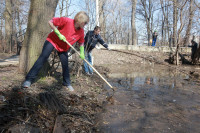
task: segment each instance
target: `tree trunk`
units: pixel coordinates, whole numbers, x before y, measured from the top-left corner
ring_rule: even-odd
[[[64,0],[60,0],[59,3],[60,16],[61,18],[63,13],[64,7]]]
[[[181,39],[181,33],[183,29],[184,25],[183,20],[183,11],[185,4],[186,6],[187,0],[185,0],[184,4],[180,7],[179,6],[180,10],[179,13],[180,13],[179,17],[180,23],[179,21],[180,25],[180,26],[178,30],[177,37],[177,45],[180,45]]]
[[[177,44],[177,0],[173,0],[173,46],[176,46]]]
[[[167,23],[167,32],[169,43],[169,47],[171,47],[172,37],[170,32],[169,19],[169,10],[168,9],[170,8],[166,7],[167,9],[166,8],[167,12],[167,17],[166,15]],[[169,1],[167,1],[167,5],[169,5]]]
[[[13,51],[15,46],[17,43],[17,39],[16,35],[17,31],[17,26],[15,20],[17,17],[17,12],[18,8],[17,10],[16,5],[15,7],[13,3],[13,11],[12,15],[13,13],[12,22],[12,34],[11,39],[12,37],[11,51],[14,52],[16,51]]]
[[[177,11],[178,13],[177,8],[177,0],[173,0],[173,46],[176,46],[176,49],[174,57],[175,59],[175,64],[178,65],[179,63],[179,57],[178,59],[179,52],[178,54],[179,45],[177,45]]]
[[[161,40],[161,44],[164,44],[164,35],[165,23],[165,19],[163,15],[162,18],[162,27],[161,25],[162,28],[161,33],[162,39]]]
[[[152,4],[150,0],[147,7],[147,1],[145,0],[140,0],[142,4],[144,11],[144,16],[146,23],[147,32],[148,46],[152,45],[150,44],[151,34],[152,24],[153,20],[152,11]]]
[[[0,26],[1,27],[0,34],[0,45],[1,45],[0,47],[4,53],[5,51],[5,46],[3,32],[3,17],[1,17],[1,21]]]
[[[137,0],[132,0],[132,12],[131,21],[132,35],[132,45],[137,45],[137,38],[136,31],[135,20],[136,8]]]
[[[51,30],[50,31],[50,26],[48,25],[48,21],[51,20],[55,13],[56,5],[57,7],[58,0],[53,0],[55,1],[49,0],[31,0],[31,3],[28,18],[28,23],[27,30],[25,36],[25,40],[23,41],[22,50],[20,54],[20,59],[19,68],[21,72],[28,72],[39,56],[42,50],[43,44],[45,41],[48,34]]]
[[[5,34],[6,46],[6,52],[11,52],[11,48],[10,50],[11,46],[11,44],[12,40],[11,42],[12,28],[12,0],[5,0],[6,5],[5,10],[5,14],[4,12],[5,16],[5,30],[6,36]]]
[[[180,22],[180,28],[178,30],[176,42],[177,43],[176,48],[175,55],[174,53],[175,60],[175,64],[178,65],[179,65],[179,55],[182,55],[180,54],[179,53],[179,49],[181,41],[180,38],[180,34],[183,28],[183,24],[184,25],[182,20],[183,16],[182,18],[183,9],[186,4],[187,0],[186,0],[182,6],[178,8],[180,8],[180,12],[179,10],[180,14],[179,16]],[[183,57],[182,59],[184,59]]]
[[[189,44],[190,33],[191,31],[192,26],[192,22],[194,14],[193,3],[194,5],[193,0],[190,0],[189,14],[189,20],[188,27],[187,28],[185,37],[183,45],[186,46]]]
[[[70,3],[72,1],[66,0],[58,0],[59,2],[58,1],[59,6],[60,16],[61,18],[63,16],[67,17],[70,15],[68,14]],[[64,13],[66,14],[64,15],[62,14]],[[65,9],[65,12],[64,11]]]
[[[68,10],[69,12],[69,0],[66,0],[66,9],[65,16],[68,17],[69,15]]]
[[[0,45],[1,45],[0,47],[4,53],[5,52],[4,49],[5,51],[4,45],[5,45],[3,41],[4,40],[3,33],[3,17],[1,17],[0,24]]]
[[[17,16],[18,28],[19,34],[20,36],[22,32],[21,19],[20,21],[20,16],[19,7],[17,10]],[[23,39],[21,35],[20,38],[17,38],[21,43]]]
[[[91,16],[90,13],[91,13],[90,8],[91,4],[90,6],[90,1],[89,0],[85,1],[86,3],[87,8],[86,6],[88,16],[90,17]],[[90,24],[88,24],[87,29],[88,32],[90,29]]]
[[[101,35],[103,39],[107,42],[107,40],[105,40],[106,27],[105,22],[104,11],[105,1],[103,0],[99,0],[99,22],[101,29]]]
[[[167,27],[166,29],[167,26],[164,25],[167,25],[168,21],[167,23],[168,18],[166,16],[166,11],[167,7],[165,7],[166,5],[166,3],[164,4],[163,0],[160,0],[162,12],[163,12],[162,21],[162,37],[161,41],[162,39],[161,44],[165,44],[166,40],[166,31]]]
[[[150,33],[154,30],[152,29],[153,27],[153,19],[152,6],[153,8],[152,1],[150,0],[149,1],[148,9],[149,11],[148,22],[149,20],[148,25],[149,25],[147,30],[148,34],[148,45],[151,46],[150,40],[151,38],[151,34],[153,33]]]

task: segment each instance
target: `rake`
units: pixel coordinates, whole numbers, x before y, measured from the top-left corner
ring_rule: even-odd
[[[116,88],[113,88],[112,84],[111,86],[110,84],[97,70],[85,59],[83,60],[98,74],[101,79],[103,79],[106,84],[113,90],[113,94],[112,95],[107,97],[108,102],[109,101],[113,101],[112,96],[113,98],[114,92]],[[80,57],[80,53],[70,44],[67,40],[63,41],[68,44]]]

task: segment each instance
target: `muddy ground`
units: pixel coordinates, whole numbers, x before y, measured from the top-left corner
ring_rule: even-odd
[[[100,65],[110,68],[109,78],[109,82],[118,88],[115,92],[114,97],[114,104],[107,105],[104,112],[101,115],[101,120],[99,121],[99,125],[101,132],[112,133],[119,133],[123,132],[130,133],[187,133],[189,132],[196,133],[200,132],[200,104],[199,106],[200,100],[199,96],[200,94],[199,65],[183,64],[179,66],[171,65],[167,62],[168,58],[168,54],[156,53],[132,52],[128,51],[129,54],[122,53],[108,54],[109,50],[105,52],[101,51],[97,51],[102,58],[109,58],[106,64],[99,62]],[[184,57],[190,62],[189,55]],[[115,60],[121,61],[123,63],[119,63]],[[109,65],[109,61],[114,63]]]
[[[18,72],[18,66],[11,65],[5,66],[0,66],[0,97],[1,95],[0,108],[1,113],[0,118],[0,132],[25,132],[29,131],[40,132],[111,132],[101,126],[106,123],[107,114],[111,115],[113,113],[105,112],[106,107],[111,104],[115,105],[119,105],[118,99],[114,99],[114,102],[107,101],[106,98],[110,93],[108,94],[106,89],[107,87],[102,79],[96,74],[92,76],[86,76],[82,71],[81,65],[78,63],[75,68],[71,73],[72,86],[76,89],[76,92],[72,94],[62,88],[62,81],[61,70],[59,69],[51,76],[38,79],[30,88],[25,90],[21,89],[21,84],[24,79],[24,75]],[[131,69],[137,70],[137,71],[141,70],[141,64],[148,64],[152,66],[165,69],[170,67],[172,69],[178,68],[175,70],[190,76],[194,80],[198,82],[199,66],[183,65],[177,67],[168,63],[168,53],[159,53],[157,52],[153,53],[126,51],[119,52],[115,51],[99,50],[94,50],[93,54],[94,58],[94,67],[106,78],[108,78],[108,74],[117,72],[126,73]],[[140,103],[140,101],[145,99],[141,99],[135,101],[136,105],[130,104],[138,108],[132,111],[139,115],[145,115],[139,112],[144,108],[144,104]],[[131,130],[135,132],[141,131],[142,132],[148,132],[148,130],[144,130],[140,124],[139,130]],[[0,59],[3,59],[11,55],[1,54]],[[144,91],[138,93],[143,97]],[[150,125],[144,128],[152,129]],[[156,109],[154,115],[158,113]],[[121,94],[125,95],[127,94],[123,93]]]

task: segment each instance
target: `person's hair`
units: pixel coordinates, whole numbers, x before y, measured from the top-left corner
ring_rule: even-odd
[[[95,26],[94,30],[101,30],[100,26]]]
[[[74,18],[74,21],[80,23],[86,23],[86,25],[89,21],[89,17],[86,12],[82,11],[81,11],[77,13]]]

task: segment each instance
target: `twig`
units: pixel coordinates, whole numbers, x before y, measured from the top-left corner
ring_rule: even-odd
[[[27,124],[33,125],[34,126],[39,127],[37,124],[23,120],[22,119],[9,116],[7,117],[18,120]]]

